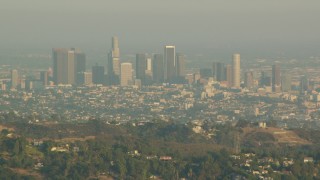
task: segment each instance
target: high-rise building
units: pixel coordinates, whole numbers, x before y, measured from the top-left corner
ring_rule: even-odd
[[[149,56],[149,58],[147,58],[147,66],[146,70],[152,72],[152,60]]]
[[[286,73],[284,73],[281,77],[281,87],[283,92],[290,92],[291,90],[292,78],[290,74]]]
[[[96,65],[92,67],[92,83],[95,84],[105,84],[105,71],[104,66],[103,66]]]
[[[259,84],[260,87],[267,87],[271,86],[271,81],[272,81],[270,76],[265,72],[263,72],[265,71],[261,72],[261,76]]]
[[[215,77],[217,81],[222,82],[220,81],[225,81],[226,79],[225,74],[226,74],[225,70],[225,66],[224,63],[218,62],[216,62],[214,66],[215,68],[214,73],[215,71]]]
[[[86,70],[86,57],[85,53],[77,52],[79,53],[75,53],[75,80],[77,85],[81,84],[81,74],[83,74]]]
[[[230,87],[228,88],[232,87],[232,67],[229,63],[227,66],[226,64],[226,68],[225,72],[226,70],[226,75],[227,87]]]
[[[143,85],[145,85],[146,81],[146,76],[147,62],[147,58],[146,54],[136,54],[136,66],[135,70],[136,74],[136,79],[140,79]]]
[[[233,55],[232,68],[232,87],[236,88],[240,88],[240,82],[241,74],[240,70],[241,72],[240,63],[240,54],[235,54]]]
[[[304,92],[307,91],[311,88],[309,88],[310,84],[308,77],[305,75],[301,77],[300,80],[300,93],[302,94],[306,93]]]
[[[153,76],[152,71],[152,59],[149,57],[148,56],[146,63],[147,61],[146,65],[146,69],[145,73],[146,75],[145,84],[150,85],[148,84],[152,84],[152,79],[153,81],[152,74]]]
[[[132,64],[130,63],[121,63],[121,86],[128,86],[133,84],[132,68]]]
[[[212,76],[214,79],[215,81],[216,79],[216,62],[213,62],[212,67]]]
[[[152,62],[152,66],[153,80],[156,83],[163,83],[164,81],[164,68],[163,55],[161,54],[154,54]]]
[[[14,69],[12,70],[11,71],[11,89],[17,89],[17,88],[19,84],[19,77],[18,70]]]
[[[245,78],[244,83],[245,87],[249,89],[253,88],[254,84],[254,79],[253,72],[251,71],[249,71],[245,73],[245,75],[244,80]]]
[[[176,71],[175,67],[176,65],[176,61],[175,46],[165,46],[164,51],[164,79],[166,82],[170,82],[174,81],[174,80],[176,76]]]
[[[40,74],[40,81],[44,84],[42,85],[47,86],[49,83],[49,78],[48,80],[49,75],[48,71],[41,71]]]
[[[83,72],[83,79],[84,79],[83,83],[84,85],[88,85],[92,84],[92,71],[91,73],[89,72]]]
[[[176,73],[177,77],[182,78],[184,78],[185,74],[185,56],[182,54],[177,54],[176,57]]]
[[[108,76],[108,82],[110,85],[114,85],[119,84],[120,68],[120,52],[118,38],[116,37],[112,37],[112,48],[108,56],[107,72]]]
[[[207,78],[205,79],[212,77],[213,76],[212,73],[212,69],[210,68],[200,68],[200,74],[201,78]]]
[[[278,64],[274,64],[272,67],[272,91],[275,92],[279,92],[281,88],[281,76],[280,65]]]
[[[76,83],[76,79],[78,72],[83,70],[83,66],[85,69],[85,55],[78,50],[77,50],[73,48],[69,49],[65,48],[54,48],[53,51],[53,79],[56,85],[59,84],[74,84]]]

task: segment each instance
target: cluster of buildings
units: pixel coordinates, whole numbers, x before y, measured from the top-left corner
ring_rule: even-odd
[[[2,89],[25,89],[27,90],[43,88],[48,86],[67,85],[79,86],[86,85],[111,85],[130,86],[134,85],[142,88],[140,86],[166,83],[175,84],[183,84],[193,82],[199,80],[199,75],[194,73],[186,74],[185,55],[176,52],[175,46],[164,46],[164,54],[157,54],[149,55],[145,53],[140,53],[136,54],[135,62],[133,63],[120,60],[120,55],[119,42],[117,37],[112,37],[112,47],[108,55],[107,67],[97,64],[93,66],[91,72],[86,70],[86,55],[78,49],[72,48],[55,48],[52,50],[53,70],[41,71],[39,79],[22,78],[17,69],[13,69],[11,72],[11,79],[5,83],[3,83]],[[232,65],[227,66],[227,78],[230,83],[230,87],[240,88],[241,69],[240,68],[240,54],[234,54]],[[224,76],[219,63],[218,63],[216,68],[214,68],[215,74],[210,75],[216,75],[218,80],[223,80],[222,76]]]
[[[113,37],[106,67],[96,64],[88,71],[86,64],[86,55],[78,49],[72,48],[53,48],[52,53],[53,69],[38,72],[38,74],[30,78],[16,69],[6,70],[7,78],[3,74],[3,69],[0,69],[1,108],[8,110],[20,110],[23,116],[34,112],[42,114],[42,119],[51,119],[47,117],[57,113],[67,120],[87,120],[94,117],[115,121],[137,119],[141,120],[155,117],[166,120],[215,120],[219,121],[234,120],[238,116],[249,117],[254,116],[259,121],[267,121],[270,116],[280,121],[290,119],[307,120],[320,117],[317,113],[320,106],[320,94],[317,90],[320,80],[315,77],[320,77],[318,69],[301,70],[293,64],[294,71],[280,67],[281,62],[274,62],[260,66],[256,65],[250,66],[241,61],[240,54],[234,54],[229,65],[222,62],[214,62],[210,68],[186,69],[185,55],[176,53],[175,46],[165,46],[163,54],[156,54],[150,55],[142,53],[136,54],[135,62],[121,61],[118,37]],[[27,104],[30,109],[24,110]],[[305,73],[313,77],[311,80]],[[244,64],[243,69],[240,64]]]
[[[164,54],[155,54],[151,57],[142,53],[136,54],[136,59],[134,65],[133,63],[120,60],[120,55],[119,42],[117,37],[112,37],[112,48],[108,55],[107,67],[97,64],[92,67],[92,72],[86,72],[85,65],[85,55],[77,50],[73,49],[53,49],[53,62],[54,66],[53,79],[53,84],[57,85],[61,84],[80,85],[101,84],[102,85],[114,85],[127,86],[136,85],[140,87],[143,85],[150,85],[154,83],[160,84],[165,82],[172,83],[184,83],[185,63],[185,56],[181,54],[176,53],[175,46],[164,46]]]

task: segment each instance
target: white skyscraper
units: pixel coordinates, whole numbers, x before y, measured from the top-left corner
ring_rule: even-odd
[[[133,81],[132,68],[132,64],[130,63],[121,63],[121,78],[120,80],[121,86],[125,86],[132,85]]]
[[[240,69],[240,54],[233,54],[232,69],[232,87],[236,88],[240,88],[240,76],[241,78]]]

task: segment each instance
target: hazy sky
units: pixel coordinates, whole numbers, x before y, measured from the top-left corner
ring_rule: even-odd
[[[49,53],[52,47],[79,47],[90,53],[106,51],[110,49],[111,36],[115,35],[119,37],[121,51],[129,53],[138,52],[162,52],[164,44],[173,44],[177,46],[177,50],[186,53],[202,54],[227,53],[237,51],[249,54],[284,53],[319,55],[320,49],[320,0],[314,0],[177,0],[0,0],[0,46],[1,50],[10,49],[48,49]]]

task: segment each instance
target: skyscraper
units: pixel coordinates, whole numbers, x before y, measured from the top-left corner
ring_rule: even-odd
[[[176,73],[175,71],[176,61],[175,46],[165,46],[164,51],[164,80],[167,82],[171,82],[175,79]]]
[[[232,87],[232,67],[229,63],[227,66],[226,64],[226,71],[225,69],[226,73],[226,77],[227,85],[228,88]]]
[[[278,64],[274,64],[272,67],[272,91],[274,92],[278,92],[280,91],[281,83],[281,76],[280,65]]]
[[[214,76],[212,74],[212,69],[210,68],[200,68],[200,70],[199,70],[201,78],[203,78],[207,79]]]
[[[93,83],[92,80],[92,72],[82,72],[84,73],[80,73],[79,85],[91,85]]]
[[[260,87],[266,87],[271,86],[271,80],[272,82],[270,75],[267,75],[267,73],[263,71],[261,72],[261,76],[259,84]]]
[[[48,75],[49,75],[48,71],[41,71],[40,74],[40,81],[44,84],[42,85],[47,86],[49,84]]]
[[[14,70],[11,70],[11,89],[16,89],[19,83],[19,75],[17,70],[16,69],[12,69]]]
[[[69,49],[65,48],[54,48],[53,51],[53,68],[54,66],[53,73],[53,79],[56,85],[61,84],[75,84],[78,71],[82,71],[85,66],[85,55],[78,50],[77,50],[73,48]]]
[[[309,88],[310,84],[308,76],[305,75],[301,77],[300,80],[300,93],[302,94],[306,93],[304,92],[309,90]]]
[[[152,66],[153,80],[156,83],[163,83],[164,79],[164,70],[163,55],[161,54],[154,54],[152,62]]]
[[[127,86],[132,85],[133,81],[132,70],[132,64],[130,63],[121,63],[121,86]]]
[[[146,70],[145,72],[146,76],[145,80],[145,84],[150,85],[148,84],[152,84],[152,78],[153,80],[152,75],[153,75],[152,72],[152,58],[148,57],[146,60]]]
[[[86,70],[86,56],[85,54],[81,52],[77,52],[76,54],[75,52],[75,81],[77,85],[81,84],[81,76]]]
[[[136,66],[135,70],[136,74],[136,79],[140,79],[143,85],[145,85],[146,81],[146,74],[147,62],[147,58],[146,54],[136,54]]]
[[[107,71],[109,84],[114,85],[119,84],[120,68],[120,52],[118,38],[116,37],[112,37],[112,48],[110,52],[109,53],[108,58]]]
[[[254,84],[254,80],[253,73],[252,71],[249,71],[245,73],[245,75],[244,80],[245,78],[244,83],[245,87],[249,89],[253,88]]]
[[[281,77],[281,88],[283,92],[289,92],[291,91],[291,87],[292,79],[291,75],[287,73],[284,73]]]
[[[240,76],[241,78],[240,70],[241,72],[240,65],[240,54],[235,54],[233,55],[232,68],[232,87],[236,88],[240,88]]]
[[[213,62],[212,67],[212,76],[216,81],[216,62]]]
[[[176,73],[179,78],[184,78],[185,74],[185,56],[182,54],[177,54],[176,57]]]
[[[149,58],[147,58],[147,66],[146,70],[152,72],[152,60],[149,56]]]
[[[214,73],[215,71],[215,77],[217,81],[222,82],[220,81],[225,81],[226,79],[225,74],[226,76],[225,67],[224,63],[218,62],[216,62],[214,66],[215,68]]]
[[[92,67],[92,83],[95,84],[104,84],[105,82],[105,75],[104,77],[105,71],[104,66],[102,66],[96,65]]]

